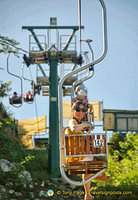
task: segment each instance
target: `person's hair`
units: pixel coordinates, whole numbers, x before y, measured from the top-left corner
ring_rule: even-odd
[[[17,92],[12,93],[15,95],[17,95]]]
[[[76,110],[75,109],[80,107],[78,106],[82,104],[84,107],[85,109],[86,107],[86,103],[80,100],[76,100],[78,101],[74,102],[72,106],[72,110]]]

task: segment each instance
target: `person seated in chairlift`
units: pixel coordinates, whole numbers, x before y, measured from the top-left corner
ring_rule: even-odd
[[[10,103],[12,104],[16,103],[14,104],[18,103],[21,103],[21,97],[17,95],[17,92],[14,92],[12,98],[10,99]]]
[[[88,130],[91,130],[92,128],[89,123],[82,121],[84,117],[86,110],[86,106],[84,102],[79,100],[78,101],[74,102],[72,106],[72,115],[71,119],[69,119],[67,123],[67,127],[65,131],[65,134],[83,134],[83,132],[84,128],[88,128]],[[66,162],[69,163],[67,162],[88,161],[92,161],[94,160],[94,156],[92,155],[93,156],[79,157],[70,157],[66,158]],[[84,185],[85,193],[85,195],[84,200],[90,200],[95,199],[93,198],[95,197],[90,194],[91,190],[91,182],[89,182]],[[91,177],[91,174],[83,174],[82,177],[83,181]],[[108,180],[110,180],[109,179],[108,175],[107,177],[104,173],[100,175],[95,179],[98,180],[99,178],[99,181],[102,176]],[[69,146],[69,150],[71,156],[71,141],[70,139]],[[76,152],[76,145],[74,145],[74,152]],[[80,150],[81,152],[81,149]]]
[[[79,85],[75,88],[75,92],[76,96],[73,100],[73,102],[76,102],[78,100],[85,101],[83,102],[88,103],[87,95],[87,91],[86,87],[82,84],[83,85]]]
[[[72,115],[71,120],[70,118],[67,124],[67,128],[68,127],[65,132],[65,134],[83,134],[83,129],[85,128],[89,128],[87,129],[91,130],[90,124],[86,122],[83,122],[82,120],[85,114],[86,110],[86,103],[83,101],[77,100],[77,101],[73,103],[72,108]],[[94,197],[90,195],[91,182],[88,182],[88,183],[84,185],[85,193],[85,200],[92,200]],[[87,159],[87,157],[73,157],[71,158],[67,158],[66,161],[68,162],[81,161],[79,160],[83,161]],[[89,174],[83,174],[82,177],[83,181],[84,180],[88,179],[91,175]],[[93,160],[93,156],[89,159],[92,160]],[[71,145],[69,148],[71,152]],[[75,148],[74,151],[76,151],[76,147],[73,148]]]
[[[29,90],[24,96],[24,101],[32,101],[33,100],[33,96]]]
[[[93,112],[93,105],[88,103],[87,92],[87,91],[86,87],[82,84],[83,85],[79,85],[75,88],[75,92],[76,96],[73,100],[73,103],[77,101],[78,100],[82,101],[87,105],[87,109],[90,109],[90,112],[94,113]],[[92,116],[92,121],[94,121],[94,116]]]

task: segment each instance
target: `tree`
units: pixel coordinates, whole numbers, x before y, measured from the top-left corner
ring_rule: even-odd
[[[19,43],[13,39],[9,39],[8,37],[2,36],[0,34],[0,53],[5,53],[5,54],[9,52],[11,52],[15,54],[16,56],[18,54],[18,50],[14,48],[14,49],[10,46],[14,45],[16,47]]]
[[[11,90],[10,86],[11,84],[11,82],[4,82],[6,83],[1,83],[0,90],[0,97],[3,97],[1,98],[8,96],[8,92],[12,91]]]
[[[115,153],[116,154],[116,158],[117,160],[121,160],[122,158],[120,154],[121,147],[120,146],[120,142],[123,142],[124,140],[123,136],[119,133],[114,132],[112,136],[113,137],[111,137],[109,142],[114,144],[110,146],[109,147],[109,152],[112,157]]]
[[[6,54],[10,52],[11,53],[12,53],[16,56],[18,56],[18,49],[15,48],[19,43],[13,39],[9,39],[8,37],[2,36],[0,34],[0,53],[2,53]],[[6,83],[1,83],[0,88],[0,97],[2,97],[2,98],[6,96],[8,96],[8,92],[12,90],[11,89],[9,86],[11,85],[11,82],[4,82]],[[13,44],[14,48],[11,47]]]
[[[121,148],[120,150],[120,154],[122,158],[126,158],[130,160],[132,160],[133,156],[133,152],[134,154],[137,150],[138,137],[137,136],[135,132],[131,133],[133,132],[128,132],[126,135],[126,139],[125,137],[124,142],[120,142],[119,144]]]

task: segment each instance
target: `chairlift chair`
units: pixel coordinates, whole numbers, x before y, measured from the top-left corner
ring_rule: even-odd
[[[24,77],[23,68],[24,70],[24,64],[25,64],[23,61],[22,66],[22,77],[23,79],[28,81],[31,82],[32,90],[32,94],[30,93],[31,94],[27,94],[28,92],[24,95],[24,102],[29,103],[29,104],[33,103],[35,94],[38,93],[40,93],[40,89],[41,89],[38,85],[36,86],[33,80],[27,79],[29,78]],[[32,77],[31,70],[30,72],[30,73]]]
[[[33,95],[28,95],[28,97],[25,93],[24,98],[24,102],[31,103],[32,103],[34,99]]]
[[[107,27],[106,8],[104,3],[103,0],[99,0],[100,3],[102,8],[103,30],[103,50],[101,55],[97,60],[93,60],[85,65],[82,66],[78,69],[74,70],[67,74],[60,80],[58,89],[59,105],[59,123],[60,157],[60,171],[62,176],[68,183],[73,185],[80,186],[85,184],[94,179],[103,179],[104,181],[104,173],[108,165],[107,160],[107,148],[106,133],[98,133],[76,134],[65,134],[65,130],[63,130],[63,105],[62,100],[63,96],[62,89],[63,86],[65,81],[72,76],[76,74],[97,64],[103,60],[106,55],[107,51]],[[93,175],[88,178],[88,179],[81,181],[75,181],[69,178],[67,174],[79,174],[77,173],[83,174],[87,174],[89,173]],[[81,158],[84,157],[84,159],[81,159],[75,162],[74,161],[70,162],[72,158]],[[94,72],[92,69],[92,76]],[[87,158],[92,158],[93,156],[93,159],[89,159]],[[80,38],[80,43],[81,41],[81,36]],[[76,147],[76,151],[75,149],[74,147]],[[89,75],[88,78],[90,77]]]
[[[64,157],[62,161],[63,162],[62,164],[64,167],[65,172],[69,175],[84,174],[91,174],[96,175],[101,172],[103,173],[108,166],[107,157],[107,147],[106,136],[107,131],[104,132],[106,133],[90,133],[90,131],[86,131],[82,134],[66,134],[66,130],[69,128],[66,128],[63,133],[64,142],[63,143],[62,154],[63,152]],[[97,179],[102,180],[102,181],[107,180],[107,177],[103,175],[98,177]],[[74,161],[74,157],[76,160],[78,161]]]
[[[12,105],[17,104],[21,105],[19,104],[22,104],[22,97],[19,95],[18,97],[14,97],[13,99],[13,97],[9,98],[9,103]]]

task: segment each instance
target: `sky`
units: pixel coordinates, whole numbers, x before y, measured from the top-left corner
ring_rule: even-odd
[[[108,45],[108,49],[107,54],[104,60],[95,66],[95,71],[94,75],[91,79],[84,83],[88,90],[88,97],[89,101],[103,101],[103,109],[110,109],[133,110],[138,110],[138,66],[137,62],[138,48],[138,21],[137,23],[138,15],[138,0],[104,0],[107,11],[107,23]],[[22,30],[22,26],[48,26],[50,23],[50,17],[57,17],[57,25],[62,26],[72,26],[79,25],[78,14],[78,0],[38,0],[0,0],[0,35],[8,37],[15,40],[20,43],[20,47],[26,50],[29,50],[29,38],[30,32],[26,30]],[[82,0],[82,25],[84,25],[84,30],[82,30],[82,39],[93,39],[92,45],[95,59],[96,59],[102,54],[102,27],[101,8],[98,0]],[[7,98],[1,99],[9,112],[12,112],[15,119],[23,119],[34,118],[37,116],[49,115],[49,97],[45,97],[41,95],[36,95],[35,99],[36,101],[32,104],[28,104],[24,103],[21,108],[15,108],[9,105],[9,99]],[[20,81],[8,74],[6,68],[7,68],[6,63],[7,55],[0,54],[0,67],[5,69],[0,71],[0,81],[6,82],[8,81],[12,81],[12,89],[11,94],[16,90],[20,95]],[[10,56],[9,65],[10,71],[18,75],[21,75],[22,55],[18,58],[12,55]],[[23,89],[24,93],[31,89],[30,81],[23,81]],[[31,65],[30,68],[34,80],[36,80],[36,71],[35,65]],[[24,72],[25,77],[31,79],[29,69],[25,67]],[[77,34],[77,49],[79,54],[79,31]],[[82,45],[83,50],[89,51],[86,45]],[[60,34],[68,35],[71,32],[65,31]],[[36,32],[38,34],[46,34],[46,30],[44,33]]]

